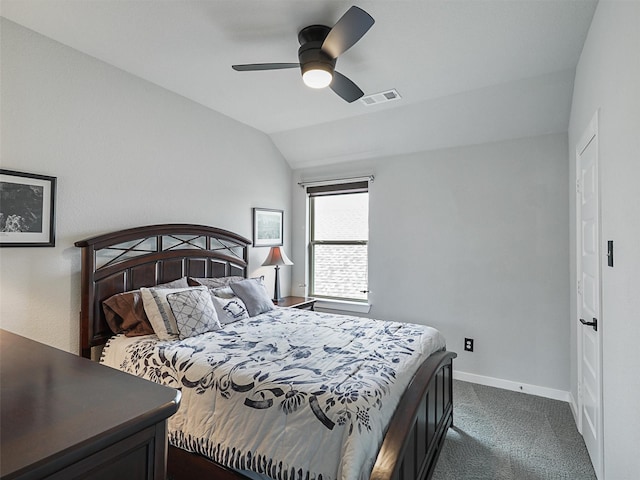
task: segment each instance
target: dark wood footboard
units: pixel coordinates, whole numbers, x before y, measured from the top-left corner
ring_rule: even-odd
[[[370,480],[405,480],[430,479],[440,452],[448,429],[453,423],[452,368],[453,359],[457,356],[454,352],[443,351],[431,355],[422,365],[402,398],[389,426],[371,475]]]

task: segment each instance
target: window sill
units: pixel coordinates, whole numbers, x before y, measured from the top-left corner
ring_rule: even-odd
[[[369,313],[372,304],[367,303],[347,301],[338,300],[318,299],[315,304],[316,309],[327,310],[334,310],[347,312],[362,313]]]

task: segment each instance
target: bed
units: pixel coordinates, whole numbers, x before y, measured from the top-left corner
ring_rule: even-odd
[[[93,351],[108,344],[105,352],[114,364],[126,362],[116,355],[117,350],[141,352],[152,348],[162,352],[161,358],[179,358],[178,352],[188,352],[189,363],[194,355],[211,359],[225,352],[207,352],[202,339],[217,332],[185,339],[187,346],[170,341],[166,345],[149,337],[115,337],[106,320],[102,302],[114,295],[145,287],[152,287],[186,277],[212,279],[233,276],[247,278],[249,240],[235,233],[213,227],[187,224],[166,224],[134,228],[97,236],[76,243],[82,252],[80,334],[81,356],[96,359],[100,354]],[[412,373],[403,381],[407,384],[398,395],[397,408],[390,407],[389,418],[382,427],[371,462],[361,471],[349,474],[344,478],[357,478],[406,480],[430,478],[447,431],[453,420],[452,397],[452,362],[456,355],[434,344],[434,351],[412,366]],[[259,389],[253,384],[267,379],[261,369],[249,370],[255,381],[249,387],[244,380],[236,380],[232,394],[257,411],[276,399],[280,408],[271,408],[274,417],[293,423],[301,403],[318,424],[324,423],[325,432],[337,422],[347,433],[369,428],[366,418],[354,419],[361,410],[354,405],[352,415],[339,417],[333,410],[324,371],[311,363],[298,363],[295,367],[287,365],[281,368],[288,374],[280,377],[291,387]],[[274,327],[267,328],[277,339],[267,341],[268,345],[276,344],[300,323],[306,323],[308,331],[325,329],[328,339],[334,322],[339,322],[345,333],[356,332],[353,337],[370,343],[387,330],[396,339],[420,336],[428,327],[412,330],[408,324],[365,320],[354,317],[334,317],[321,313],[279,308],[225,327],[224,335],[240,335],[250,346],[233,350],[255,350],[257,342],[250,342],[259,327],[269,321],[282,326],[281,332]],[[268,478],[336,478],[330,474],[289,470],[243,460],[240,465],[224,456],[200,455],[190,442],[171,431],[167,466],[169,478],[178,480],[192,478],[247,479],[247,470],[256,471]],[[333,340],[325,340],[323,355],[314,355],[305,349],[294,352],[297,360],[344,355],[348,349],[341,343],[341,333]],[[396,383],[395,372],[388,372],[375,380],[376,385],[367,387],[367,392],[378,387],[383,394],[389,389],[388,383]],[[198,379],[191,373],[176,384],[177,388],[197,388]],[[331,455],[350,459],[336,458],[339,465],[350,465],[351,459],[359,457],[345,450]],[[301,400],[297,385],[314,384],[312,403],[309,396]],[[405,361],[401,350],[407,346],[400,342],[395,352],[389,353],[396,363]],[[302,445],[306,435],[298,433],[299,437],[287,441]],[[192,417],[186,411],[180,411],[184,419]],[[267,423],[262,429],[272,430]],[[290,338],[284,343],[295,343]]]

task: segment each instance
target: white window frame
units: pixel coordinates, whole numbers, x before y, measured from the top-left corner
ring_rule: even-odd
[[[368,245],[369,240],[333,240],[314,240],[314,226],[315,222],[314,211],[314,198],[321,196],[332,195],[346,195],[358,193],[369,193],[369,188],[368,181],[353,182],[316,186],[307,186],[309,213],[308,276],[308,283],[309,295],[320,300],[315,304],[320,308],[324,308],[367,313],[369,310],[369,294],[368,286],[365,293],[367,298],[348,298],[324,295],[319,295],[314,293],[314,246],[319,245]],[[367,248],[367,277],[368,275],[368,250]]]

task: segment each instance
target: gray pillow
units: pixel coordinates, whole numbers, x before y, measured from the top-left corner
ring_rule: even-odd
[[[230,286],[226,286],[228,287],[222,287],[211,289],[210,288],[210,292],[213,296],[227,299],[232,298],[238,298],[236,294],[233,291]]]
[[[228,277],[208,278],[202,278],[188,277],[189,285],[194,286],[206,286],[211,289],[221,287],[225,287],[232,283],[244,280],[245,278],[241,276],[226,276]]]
[[[189,287],[188,281],[187,277],[182,277],[180,278],[175,280],[167,283],[157,285],[153,288],[185,288]]]
[[[253,279],[253,278],[230,284],[230,286],[233,291],[245,304],[250,317],[251,317],[273,310],[275,307],[261,279]]]

